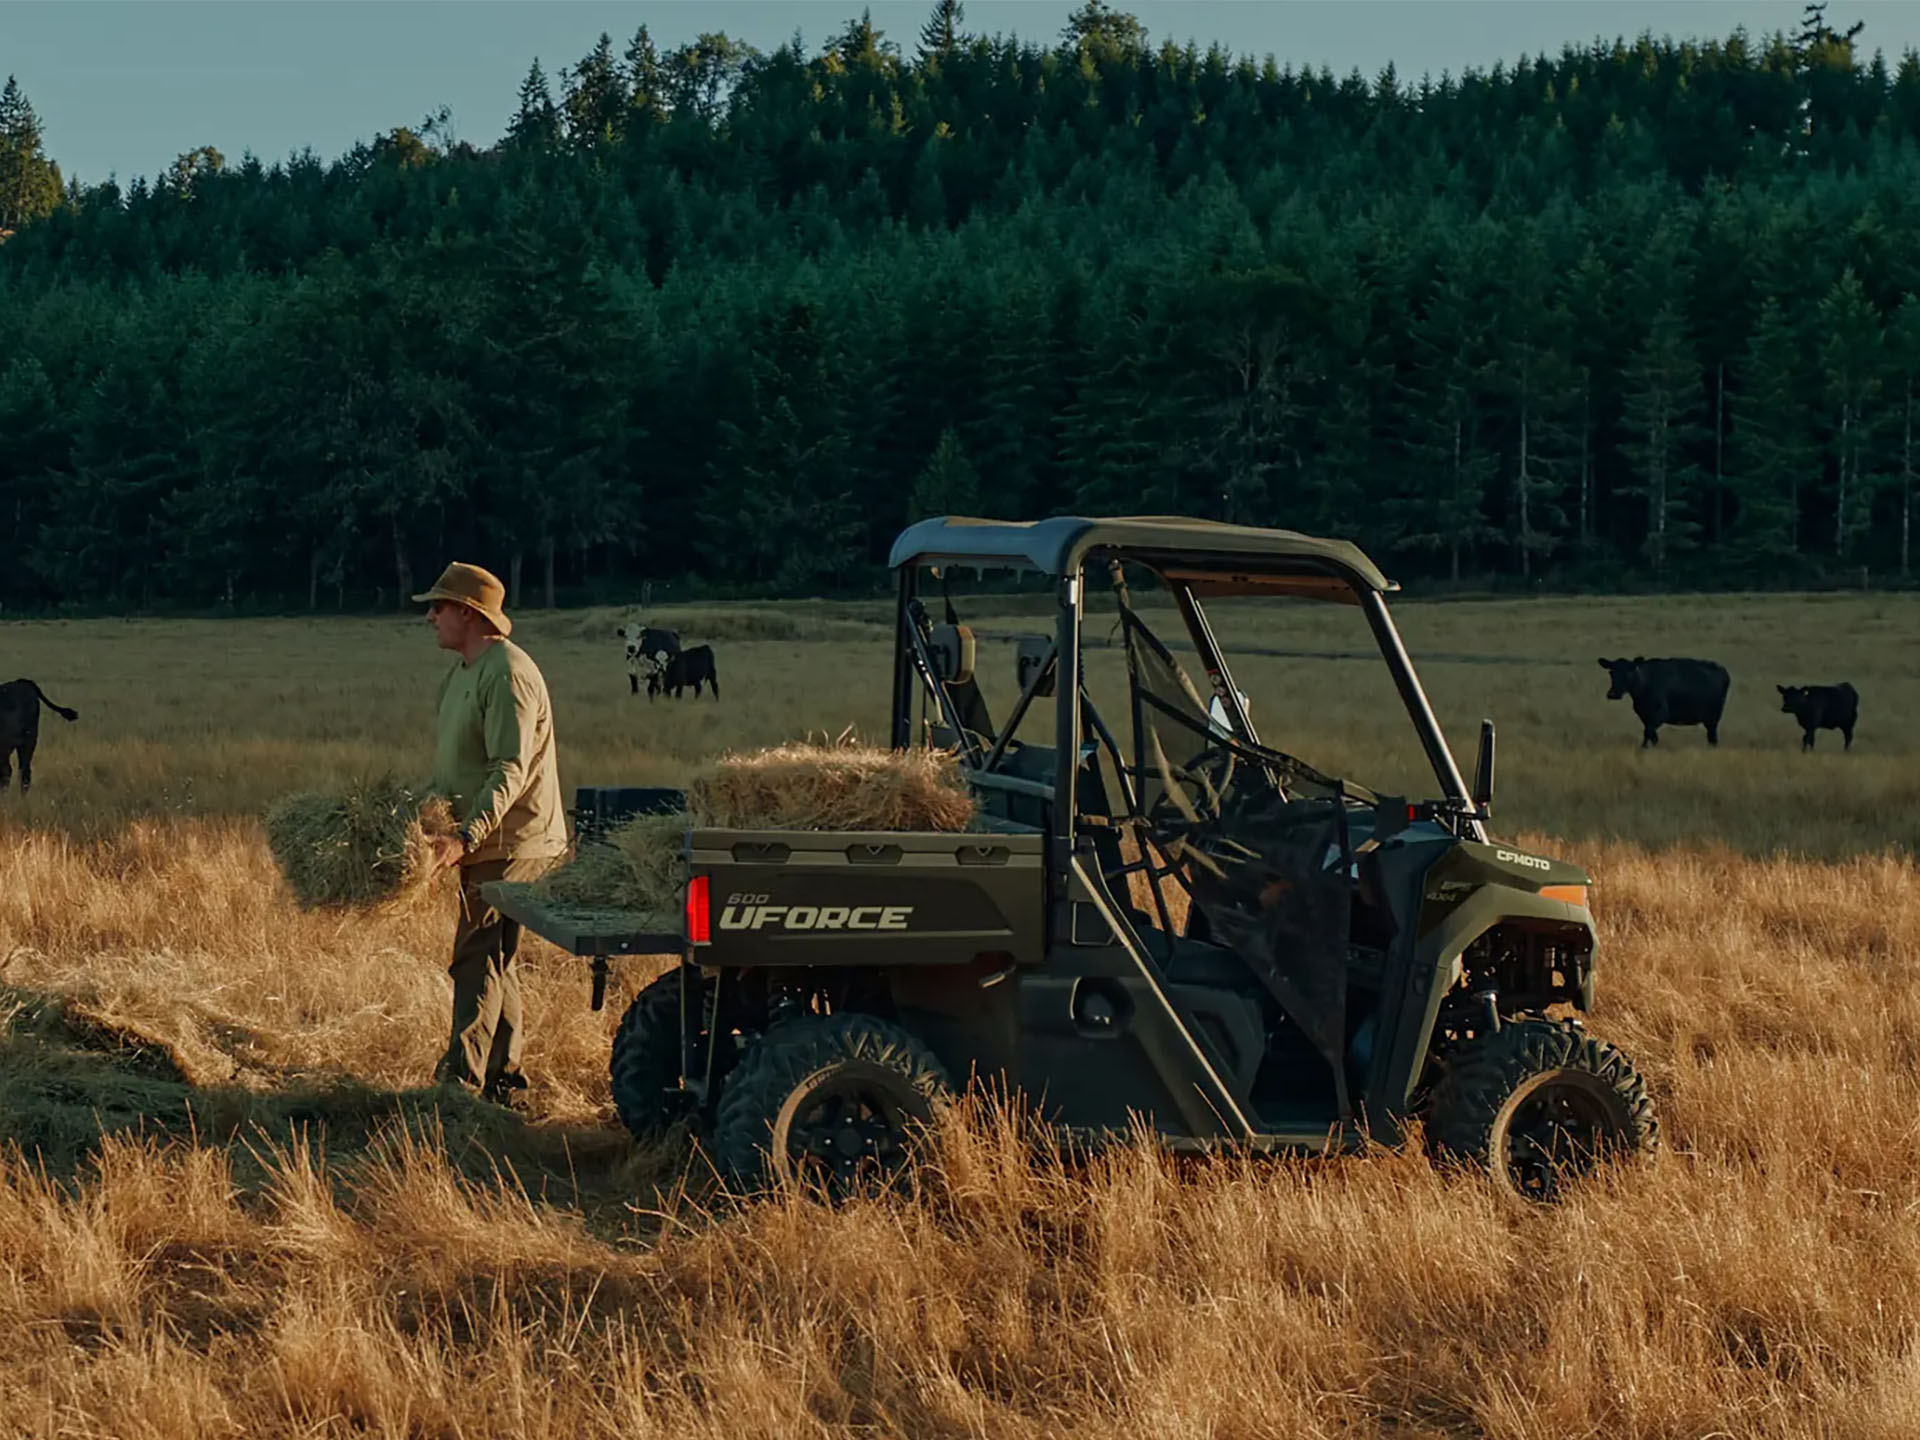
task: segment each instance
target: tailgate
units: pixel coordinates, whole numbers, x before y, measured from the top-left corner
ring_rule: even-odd
[[[583,956],[652,955],[682,955],[686,948],[683,917],[564,903],[536,896],[533,885],[498,881],[481,885],[482,898],[503,915],[564,950]]]
[[[1044,954],[1045,877],[1044,836],[973,833],[695,830],[690,833],[690,874],[696,887],[704,883],[708,941],[699,946],[698,961],[706,965],[959,965],[985,953],[1002,954],[1019,963],[1037,963]]]

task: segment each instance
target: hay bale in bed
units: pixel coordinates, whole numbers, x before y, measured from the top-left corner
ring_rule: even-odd
[[[536,883],[541,897],[563,903],[678,916],[686,874],[681,848],[687,828],[833,830],[964,831],[977,812],[955,756],[925,749],[899,753],[842,738],[832,742],[787,744],[754,753],[725,755],[689,783],[689,812],[640,817],[608,833],[607,843],[582,845],[572,861]]]
[[[286,797],[271,807],[264,819],[269,848],[295,899],[305,908],[361,908],[406,902],[426,888],[433,875],[429,845],[432,838],[454,833],[456,826],[449,802],[420,788],[385,778],[356,781],[339,794],[306,793]]]
[[[722,756],[709,773],[694,778],[688,790],[689,806],[698,825],[716,828],[834,830],[964,831],[975,818],[975,805],[955,755],[926,749],[899,752],[843,740],[825,744],[787,744],[751,754]]]

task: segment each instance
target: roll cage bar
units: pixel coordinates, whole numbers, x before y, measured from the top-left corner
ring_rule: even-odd
[[[1128,816],[1139,819],[1138,776],[1083,686],[1081,656],[1087,569],[1105,561],[1123,609],[1131,608],[1119,567],[1130,562],[1154,574],[1169,593],[1229,727],[1220,745],[1270,772],[1296,768],[1329,785],[1301,762],[1261,745],[1205,611],[1202,595],[1287,594],[1360,606],[1442,792],[1436,816],[1467,838],[1485,841],[1487,832],[1382,597],[1393,587],[1356,548],[1341,542],[1185,520],[1093,521],[1064,518],[1031,526],[945,521],[924,521],[901,536],[894,549],[898,594],[891,743],[898,750],[913,744],[915,691],[935,703],[944,729],[955,738],[971,783],[1051,801],[1051,832],[1063,861],[1072,854],[1082,820],[1077,794],[1083,764],[1094,747],[1108,750]],[[1012,709],[989,735],[968,728],[953,687],[940,677],[931,648],[931,625],[920,592],[921,572],[944,564],[968,568],[1054,571],[1056,610],[1053,643],[1047,657],[1034,667]],[[1055,704],[1055,775],[1051,785],[1003,771],[1012,736],[1051,677]],[[1344,792],[1370,801],[1371,794],[1347,783]],[[1017,545],[995,543],[1012,531]]]

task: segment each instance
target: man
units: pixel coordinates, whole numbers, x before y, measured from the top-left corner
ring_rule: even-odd
[[[527,882],[540,877],[567,848],[567,834],[557,770],[552,708],[544,679],[531,658],[509,640],[512,625],[502,610],[504,587],[493,574],[477,566],[454,562],[416,602],[425,602],[440,647],[460,657],[440,685],[434,789],[449,798],[459,830],[434,842],[435,862],[460,867],[460,908],[449,972],[453,981],[452,1037],[434,1076],[509,1106],[528,1085],[520,1067],[525,1036],[516,956],[521,927],[485,903],[479,887],[496,880]]]

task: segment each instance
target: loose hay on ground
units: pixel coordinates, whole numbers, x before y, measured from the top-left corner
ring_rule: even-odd
[[[308,793],[285,797],[270,808],[264,820],[269,848],[295,899],[305,908],[362,908],[401,903],[418,895],[433,880],[430,840],[454,833],[455,825],[450,805],[444,798],[387,778],[355,782],[340,794]]]

